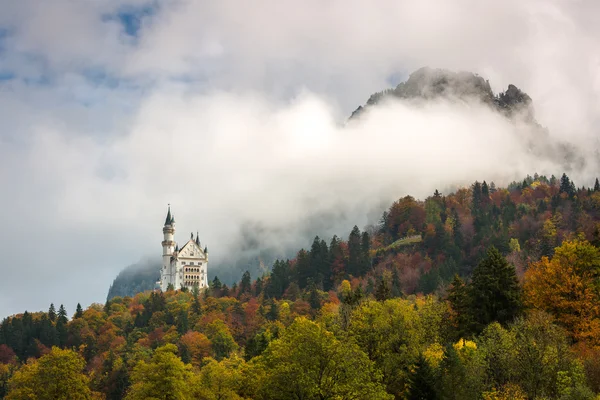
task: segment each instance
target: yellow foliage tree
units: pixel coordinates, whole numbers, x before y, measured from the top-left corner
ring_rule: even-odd
[[[532,263],[525,275],[524,291],[525,295],[525,304],[530,307],[542,310],[554,315],[556,319],[571,335],[576,341],[585,341],[595,346],[600,346],[600,250],[584,240],[564,241],[560,247],[556,248],[554,256],[551,260],[544,256],[540,261]]]
[[[92,399],[92,393],[89,387],[89,379],[83,372],[85,362],[78,354],[71,350],[62,350],[54,346],[50,352],[39,359],[23,365],[13,376],[9,382],[9,392],[5,399],[10,400],[23,400],[27,399],[46,400],[85,400]]]

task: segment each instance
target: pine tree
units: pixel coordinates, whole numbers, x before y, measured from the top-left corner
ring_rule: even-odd
[[[464,282],[459,276],[458,274],[455,274],[448,292],[448,300],[454,313],[454,320],[456,327],[457,339],[468,337],[470,334],[472,325],[471,306],[471,298],[467,287]]]
[[[311,273],[311,269],[310,254],[306,250],[302,249],[297,253],[296,262],[296,280],[298,285],[302,289],[306,288],[308,284],[308,280],[313,278],[313,274]]]
[[[212,289],[218,291],[222,289],[222,284],[218,277],[219,276],[215,276],[215,277],[212,282],[212,286],[211,284]]]
[[[312,309],[314,310],[318,310],[321,306],[321,300],[317,289],[315,285],[311,283],[311,288],[309,294],[309,303]]]
[[[480,209],[482,201],[482,189],[481,185],[477,180],[472,186],[472,213],[474,214]]]
[[[52,302],[49,308],[48,315],[49,320],[52,322],[56,321],[57,316],[54,304]]]
[[[258,277],[255,282],[255,287],[254,294],[256,297],[260,296],[263,290],[263,279],[260,277]]]
[[[563,173],[563,174],[560,180],[560,190],[559,188],[560,193],[565,193],[570,194],[571,188],[571,182],[566,173]]]
[[[242,296],[243,294],[250,293],[251,289],[251,276],[249,272],[250,271],[245,271],[242,277],[239,287],[239,296]]]
[[[348,243],[348,263],[347,272],[351,275],[356,277],[360,276],[361,270],[361,263],[363,260],[363,253],[361,243],[361,233],[358,227],[355,225],[351,232],[349,236]]]
[[[521,292],[514,265],[510,264],[493,245],[488,251],[486,256],[477,266],[474,270],[470,287],[472,315],[476,325],[475,330],[479,332],[490,323],[496,321],[505,325],[513,320],[521,312]]]
[[[76,307],[76,312],[74,316],[74,319],[77,319],[82,317],[83,315],[83,310],[79,302]]]
[[[58,315],[58,321],[62,321],[65,325],[68,321],[68,319],[66,310],[63,304],[61,304],[59,308]]]
[[[370,246],[370,235],[366,231],[361,234],[361,247],[360,270],[360,275],[364,275],[371,269]]]
[[[193,313],[197,315],[201,315],[201,306],[199,298],[199,289],[197,285],[193,287],[192,291],[193,301],[191,307]]]
[[[600,183],[597,177],[595,180],[594,188],[594,192],[596,192],[600,191]]]
[[[483,200],[488,199],[490,193],[489,188],[485,180],[484,180],[481,187],[482,197]]]
[[[391,298],[391,291],[387,283],[383,277],[382,277],[378,283],[377,287],[375,291],[375,297],[377,301],[384,301]]]
[[[274,299],[270,299],[269,304],[269,308],[265,316],[267,320],[272,321],[276,321],[279,317],[279,308],[277,304]]]
[[[409,393],[407,399],[410,400],[435,400],[439,398],[435,388],[436,381],[436,377],[432,369],[422,353],[420,354],[414,366],[414,369],[409,379],[410,385]]]

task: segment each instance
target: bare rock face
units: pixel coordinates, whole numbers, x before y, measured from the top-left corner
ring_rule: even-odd
[[[423,67],[412,73],[406,81],[401,83],[394,88],[388,89],[371,95],[364,106],[359,106],[351,115],[351,119],[357,117],[368,108],[390,98],[409,100],[424,101],[440,98],[454,99],[460,101],[478,101],[488,105],[510,116],[518,114],[533,119],[533,111],[531,98],[524,92],[511,84],[505,92],[495,95],[492,90],[488,81],[478,75],[468,72],[454,72],[442,69],[435,69]]]

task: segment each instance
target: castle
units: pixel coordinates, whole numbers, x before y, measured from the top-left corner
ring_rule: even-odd
[[[186,288],[191,290],[195,287],[202,288],[208,288],[207,268],[208,264],[208,252],[206,247],[202,250],[197,233],[195,240],[192,232],[191,237],[181,248],[174,242],[175,224],[175,220],[171,212],[169,204],[168,212],[163,229],[164,240],[162,241],[163,253],[163,260],[160,278],[158,285],[162,291],[166,291],[171,284],[174,289]]]

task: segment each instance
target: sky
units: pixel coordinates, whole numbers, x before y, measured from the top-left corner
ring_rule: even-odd
[[[407,194],[423,197],[483,178],[503,184],[535,172],[561,175],[563,166],[555,160],[537,156],[524,145],[522,129],[481,105],[435,101],[423,107],[391,102],[371,111],[358,123],[346,125],[347,117],[373,93],[403,82],[411,72],[423,66],[470,71],[485,77],[497,93],[513,83],[532,97],[537,120],[549,130],[548,142],[569,142],[589,163],[568,172],[578,185],[591,185],[596,175],[600,115],[600,3],[594,0],[544,0],[491,2],[478,0],[305,0],[208,1],[80,0],[0,0],[0,217],[3,222],[0,244],[0,318],[14,313],[47,309],[50,303],[65,305],[71,314],[76,305],[104,301],[110,283],[122,268],[144,257],[161,257],[162,226],[169,202],[177,221],[176,241],[183,242],[196,230],[211,254],[210,274],[217,274],[221,262],[239,253],[245,242],[285,249],[304,247],[307,234],[346,235],[354,224],[370,224],[391,201]]]

